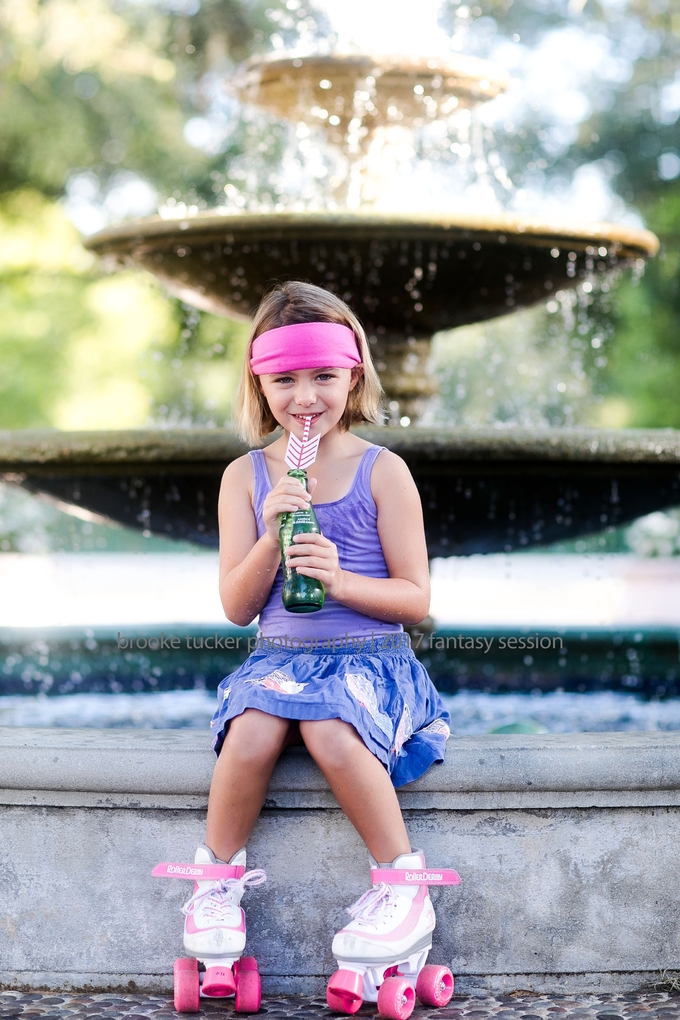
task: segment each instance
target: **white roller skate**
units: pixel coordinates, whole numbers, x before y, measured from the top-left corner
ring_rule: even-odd
[[[333,939],[332,950],[339,967],[327,985],[327,1003],[333,1011],[351,1014],[356,1013],[364,1001],[377,1002],[379,1014],[392,1020],[407,1020],[414,1008],[416,995],[425,1006],[445,1006],[453,996],[454,980],[450,970],[444,966],[426,965],[427,956],[432,944],[435,916],[427,889],[427,885],[459,885],[459,875],[451,869],[426,868],[422,852],[400,855],[386,868],[371,860],[372,888],[347,910],[353,919]]]
[[[174,1003],[177,1012],[198,1012],[200,996],[211,997],[235,996],[236,1012],[253,1013],[260,1009],[261,985],[255,958],[243,956],[246,939],[245,914],[239,903],[247,887],[259,885],[267,879],[263,870],[246,871],[246,851],[242,848],[227,864],[218,861],[208,847],[198,846],[194,864],[164,863],[157,865],[152,872],[153,876],[194,880],[194,893],[181,910],[185,913],[184,946],[190,957],[176,960],[174,966]],[[199,963],[205,966],[199,971]]]

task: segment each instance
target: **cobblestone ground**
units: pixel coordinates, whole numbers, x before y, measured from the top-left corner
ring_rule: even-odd
[[[680,1020],[680,994],[658,993],[630,993],[615,995],[550,996],[516,993],[500,997],[455,997],[447,1007],[439,1010],[417,1007],[413,1015],[414,1020],[482,1020],[487,1017],[496,1020]],[[170,996],[122,994],[76,994],[28,993],[8,991],[0,995],[0,1019],[19,1017],[23,1020],[66,1020],[106,1020],[126,1017],[130,1020],[176,1020],[177,1016]],[[270,1020],[315,1020],[321,1015],[332,1017],[323,999],[293,997],[277,998],[266,996],[259,1012]],[[233,1009],[228,1001],[222,1004],[201,1000],[201,1014],[217,1020],[218,1014],[226,1014],[235,1020]],[[360,1011],[359,1017],[376,1017],[375,1005],[366,1004]]]

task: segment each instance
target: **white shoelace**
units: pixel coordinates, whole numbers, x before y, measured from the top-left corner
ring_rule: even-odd
[[[202,908],[204,915],[219,922],[226,920],[229,911],[238,906],[246,888],[260,885],[266,881],[266,873],[260,869],[256,869],[244,874],[241,879],[226,879],[213,883],[207,888],[197,890],[181,909],[183,914],[187,915],[193,913]]]
[[[396,895],[391,886],[383,882],[365,893],[352,905],[347,910],[351,918],[361,924],[372,927],[379,925],[387,912],[388,918],[392,913],[397,901]]]

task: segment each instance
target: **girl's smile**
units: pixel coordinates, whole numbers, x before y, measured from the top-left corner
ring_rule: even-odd
[[[312,419],[312,424],[318,419],[323,412],[317,411],[303,414],[297,413],[292,414],[296,419],[306,423],[308,419]]]

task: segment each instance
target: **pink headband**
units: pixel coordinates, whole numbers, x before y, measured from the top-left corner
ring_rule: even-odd
[[[337,323],[319,322],[309,322],[284,326],[267,331],[258,336],[252,343],[250,366],[254,375],[273,374],[281,372],[325,367],[350,368],[361,363],[355,336],[350,328]]]

